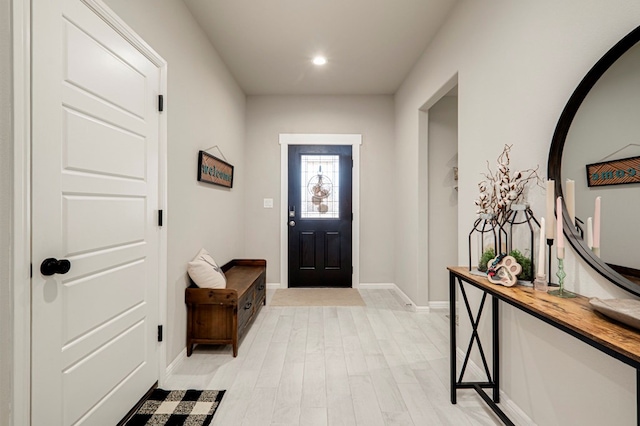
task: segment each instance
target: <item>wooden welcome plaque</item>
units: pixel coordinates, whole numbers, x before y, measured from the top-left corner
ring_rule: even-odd
[[[223,186],[228,188],[232,188],[234,167],[230,164],[210,154],[203,151],[199,151],[198,162],[198,174],[197,179],[198,181]]]
[[[628,158],[591,164],[586,165],[587,181],[589,187],[598,186],[614,185],[636,183],[640,183],[640,157],[632,157]]]

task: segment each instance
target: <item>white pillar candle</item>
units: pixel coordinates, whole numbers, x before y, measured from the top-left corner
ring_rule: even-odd
[[[565,202],[567,209],[569,219],[574,226],[575,224],[575,181],[573,180],[567,179],[566,184],[566,191]]]
[[[593,222],[593,248],[600,248],[600,243],[601,221],[601,198],[599,195],[595,200],[595,208]]]
[[[556,237],[557,259],[564,259],[564,246],[563,223],[562,201],[562,197],[558,197],[556,201]]]
[[[546,185],[546,219],[547,217],[546,225],[546,239],[554,239],[554,209],[555,191],[554,184],[555,184],[553,180],[547,180]]]
[[[540,220],[539,246],[538,254],[537,273],[538,278],[545,275],[545,219],[543,216]]]
[[[587,245],[591,250],[593,247],[593,222],[592,217],[588,217],[587,220],[586,228],[587,234]]]

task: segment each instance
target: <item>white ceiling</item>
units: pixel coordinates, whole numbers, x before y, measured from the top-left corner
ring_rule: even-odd
[[[332,94],[393,94],[427,46],[457,0],[183,0],[241,87],[247,95]],[[321,68],[311,64],[312,57],[319,54],[327,57],[329,62]]]

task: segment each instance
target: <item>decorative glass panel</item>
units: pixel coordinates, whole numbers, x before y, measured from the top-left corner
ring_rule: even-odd
[[[301,155],[301,218],[305,218],[332,219],[339,218],[339,155]]]

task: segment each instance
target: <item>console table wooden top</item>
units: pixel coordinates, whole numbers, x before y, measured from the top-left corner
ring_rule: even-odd
[[[471,274],[467,267],[448,267],[449,271],[463,280],[517,308],[531,314],[556,327],[568,332],[578,338],[632,366],[636,369],[640,368],[640,332],[595,312],[589,303],[589,298],[579,295],[575,298],[565,299],[534,290],[530,287],[518,286],[508,287],[490,283],[487,278]]]

